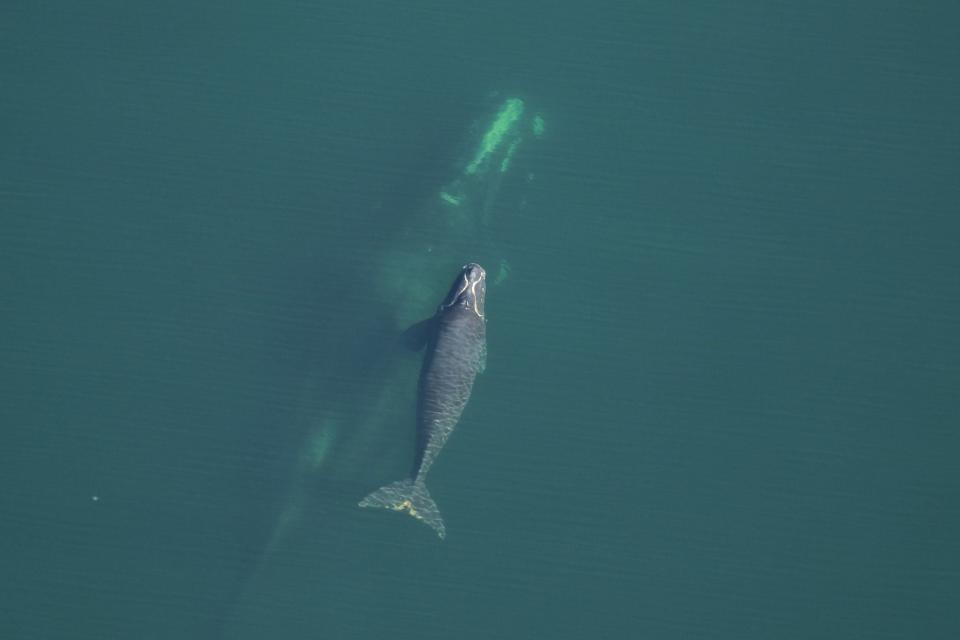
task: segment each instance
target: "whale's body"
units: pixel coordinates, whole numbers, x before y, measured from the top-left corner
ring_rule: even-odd
[[[417,446],[411,477],[382,487],[359,502],[361,507],[379,507],[405,512],[433,528],[441,539],[445,537],[445,526],[439,510],[426,487],[426,476],[436,458],[456,426],[470,397],[476,375],[484,369],[486,360],[485,315],[486,272],[479,265],[472,263],[464,266],[433,318],[425,324],[426,350],[419,380],[417,404]]]
[[[491,267],[488,277],[496,285],[509,271],[497,237],[511,222],[501,214],[516,214],[524,205],[525,185],[533,178],[520,153],[545,131],[543,120],[519,97],[502,97],[475,122],[464,122],[465,138],[450,143],[461,151],[446,177],[424,193],[416,206],[399,208],[392,213],[389,237],[382,237],[360,264],[342,265],[343,282],[336,292],[362,292],[366,304],[363,316],[353,320],[317,318],[321,345],[311,357],[316,364],[304,379],[293,423],[284,427],[296,433],[300,445],[289,454],[287,478],[274,505],[273,527],[266,527],[262,549],[238,594],[226,637],[258,637],[264,601],[304,576],[297,575],[309,565],[289,561],[290,557],[302,558],[321,549],[338,549],[345,537],[369,531],[368,522],[345,496],[359,496],[385,478],[379,470],[389,454],[404,447],[416,396],[421,425],[413,462],[422,480],[449,434],[443,418],[433,429],[422,420],[436,411],[450,417],[467,398],[439,393],[441,381],[452,384],[446,345],[464,325],[457,314],[439,314],[448,324],[446,331],[432,326],[435,345],[428,345],[423,364],[398,347],[397,336],[408,326],[434,312],[445,293],[449,276],[469,258]],[[476,372],[467,366],[458,384],[468,386]],[[429,399],[447,397],[445,410]],[[408,478],[412,483],[418,474],[414,469]],[[434,392],[423,394],[424,384]],[[383,203],[385,213],[392,203]]]

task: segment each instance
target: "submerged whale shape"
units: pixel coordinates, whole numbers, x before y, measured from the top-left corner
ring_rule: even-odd
[[[405,512],[433,528],[441,539],[445,537],[445,525],[438,509],[425,484],[427,473],[458,422],[470,396],[476,375],[485,368],[486,351],[484,306],[485,302],[486,273],[480,265],[472,263],[464,266],[434,317],[424,323],[422,333],[427,345],[420,376],[417,406],[417,446],[411,477],[387,485],[370,494],[358,504],[362,507],[376,507]]]

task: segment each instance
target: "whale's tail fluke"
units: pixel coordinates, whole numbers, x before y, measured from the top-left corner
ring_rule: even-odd
[[[405,512],[433,528],[441,539],[445,538],[445,526],[440,513],[424,482],[411,479],[405,479],[382,487],[360,501],[359,507],[376,507]]]

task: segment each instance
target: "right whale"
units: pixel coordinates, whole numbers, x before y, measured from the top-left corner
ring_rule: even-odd
[[[417,446],[411,477],[387,485],[370,494],[358,504],[362,507],[378,507],[405,512],[433,528],[441,539],[445,537],[445,525],[438,509],[425,484],[427,473],[458,422],[470,396],[476,375],[485,368],[486,352],[484,311],[486,279],[486,272],[479,264],[471,263],[463,267],[433,318],[417,325],[408,334],[420,344],[426,343],[427,347],[420,375],[417,402]]]

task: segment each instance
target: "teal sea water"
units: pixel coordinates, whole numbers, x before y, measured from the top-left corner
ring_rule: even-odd
[[[960,180],[957,12],[947,5],[882,2],[650,3],[96,2],[5,3],[0,16],[0,638],[956,638],[960,633],[960,410]],[[419,361],[395,344],[400,319],[437,303],[459,265],[474,259],[504,279],[487,291],[489,362],[457,430],[428,481],[448,527],[444,542],[411,517],[356,507],[364,494],[407,473],[413,453],[413,395]],[[506,173],[489,177],[463,211],[478,227],[424,225],[440,189],[460,172],[492,109],[512,95],[545,119],[543,136],[525,138]]]

